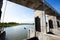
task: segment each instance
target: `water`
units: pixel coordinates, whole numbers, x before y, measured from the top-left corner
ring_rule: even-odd
[[[19,25],[21,26],[9,27],[3,29],[6,31],[6,40],[22,40],[27,38],[28,31],[29,29],[33,29],[34,31],[34,27],[31,25]],[[24,28],[25,28],[25,29],[24,30]]]

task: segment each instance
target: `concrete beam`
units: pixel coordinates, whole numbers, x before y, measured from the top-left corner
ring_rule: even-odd
[[[45,10],[47,14],[56,15],[54,14],[58,15],[58,13],[55,13],[51,14],[51,12],[56,12],[56,10],[52,7],[50,7],[52,6],[45,1],[44,3],[43,0],[9,0],[9,1],[22,5],[35,10],[43,10],[43,6],[45,3]],[[60,15],[59,14],[59,16],[60,16]]]

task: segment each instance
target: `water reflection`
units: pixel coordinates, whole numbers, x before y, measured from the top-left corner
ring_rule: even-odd
[[[33,29],[34,31],[34,27],[30,25],[19,25],[21,26],[12,27],[8,27],[4,29],[6,32],[6,40],[22,40],[27,38],[27,34],[29,33],[27,33],[29,29]],[[25,28],[26,28],[26,29],[25,30]]]

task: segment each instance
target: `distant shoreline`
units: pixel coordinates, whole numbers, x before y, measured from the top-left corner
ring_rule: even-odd
[[[18,23],[14,22],[10,22],[8,23],[0,23],[0,27],[11,27],[21,25],[34,25],[34,23]]]

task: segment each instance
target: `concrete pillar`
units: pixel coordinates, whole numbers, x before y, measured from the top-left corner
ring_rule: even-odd
[[[41,32],[37,31],[33,32],[35,31],[32,32],[31,30],[29,34],[29,38],[36,36],[37,37],[38,37],[39,40],[46,40],[46,38],[44,34],[46,34],[46,28],[47,30],[46,25],[46,19],[45,12],[41,10],[35,10],[35,16],[34,14],[35,19],[36,17],[40,18],[40,22],[39,20],[41,26],[40,29],[41,27]],[[37,22],[37,21],[36,20],[36,22]],[[36,25],[36,24],[35,23],[35,25]],[[34,35],[34,33],[35,33],[35,34]]]
[[[45,20],[46,16],[45,18],[45,12],[41,10],[35,10],[35,18],[38,16],[40,19],[40,23],[41,27],[39,28],[41,28],[41,32],[36,31],[36,38],[37,36],[39,40],[46,40],[46,38],[44,34],[46,34],[46,28],[47,30],[46,25],[46,18]]]
[[[29,39],[35,37],[35,30],[29,30],[28,32],[27,39]]]
[[[48,20],[52,20],[53,22],[53,27],[52,31],[55,35],[57,32],[57,20],[56,16],[48,15],[47,19],[48,17]]]
[[[45,12],[41,10],[35,10],[35,18],[38,16],[40,19],[41,31],[42,33],[46,33],[46,18],[45,20],[46,16],[45,18]]]

